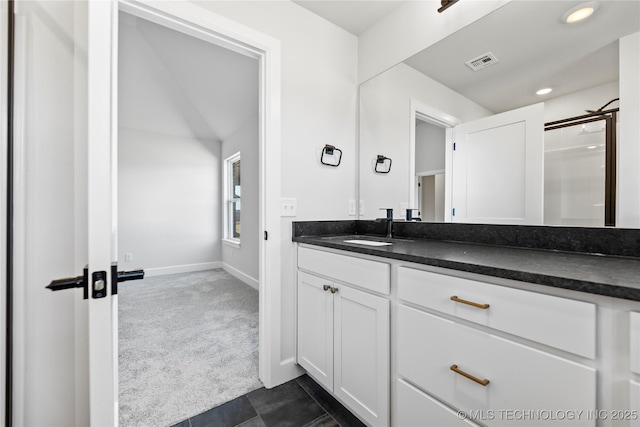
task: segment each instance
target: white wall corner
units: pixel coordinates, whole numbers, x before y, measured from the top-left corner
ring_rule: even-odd
[[[222,263],[222,267],[225,271],[239,280],[257,290],[259,290],[259,280],[256,279],[248,275],[226,263]]]
[[[626,228],[640,228],[640,170],[638,166],[640,162],[640,111],[640,60],[640,32],[620,38],[619,44],[620,54],[619,78],[620,90],[620,108],[618,146],[618,201],[616,226]]]

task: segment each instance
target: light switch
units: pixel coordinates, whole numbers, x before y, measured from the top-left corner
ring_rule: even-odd
[[[359,212],[359,216],[362,217],[364,216],[364,210],[365,212],[364,205],[364,200],[360,198],[358,207],[359,206],[358,210]]]

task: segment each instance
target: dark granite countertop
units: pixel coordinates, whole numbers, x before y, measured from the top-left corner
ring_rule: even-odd
[[[438,267],[589,293],[630,300],[640,301],[640,257],[611,255],[605,252],[619,252],[620,248],[609,250],[605,247],[600,247],[601,253],[582,252],[531,247],[520,234],[525,247],[486,244],[487,237],[476,230],[476,239],[484,242],[441,240],[420,236],[429,226],[420,224],[421,232],[401,232],[402,236],[387,240],[375,224],[358,224],[357,228],[345,227],[345,222],[324,222],[327,227],[317,227],[323,222],[294,223],[293,241],[318,246]],[[370,246],[343,242],[350,239],[385,241],[394,243],[389,246]],[[556,228],[555,235],[562,235],[563,229]],[[635,253],[627,247],[624,253]],[[576,245],[575,236],[571,236],[574,246]]]

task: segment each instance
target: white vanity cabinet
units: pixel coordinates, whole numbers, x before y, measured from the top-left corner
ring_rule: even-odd
[[[388,426],[390,405],[389,314],[390,265],[385,263],[323,251],[300,247],[298,253],[297,318],[297,361],[307,372],[367,423],[376,426]]]
[[[630,344],[629,348],[630,368],[631,372],[636,374],[640,374],[640,312],[631,311],[629,314],[629,334]]]
[[[631,311],[629,314],[629,334],[630,344],[629,349],[630,369],[632,377],[629,381],[629,411],[630,409],[629,417],[630,425],[634,427],[640,427],[640,381],[634,379],[633,374],[637,378],[640,374],[640,312]]]
[[[397,340],[396,420],[411,419],[413,411],[425,411],[425,407],[408,407],[399,398],[407,383],[433,401],[449,407],[456,417],[449,417],[450,425],[456,425],[467,416],[489,426],[500,425],[511,426],[562,425],[596,426],[595,416],[588,420],[588,411],[596,411],[596,369],[564,356],[564,351],[595,359],[596,313],[595,304],[529,292],[400,266],[398,273],[398,299],[397,322],[393,330]],[[440,425],[443,412],[434,408],[424,415],[426,426],[432,418]],[[525,340],[538,342],[563,351],[555,351],[530,345]],[[581,418],[571,411],[584,410]],[[510,334],[499,334],[492,331],[504,331]],[[465,416],[457,416],[459,410]]]
[[[640,302],[520,282],[391,259],[357,255],[342,251],[299,245],[297,252],[297,361],[314,378],[369,425],[461,427],[580,426],[606,427],[640,427]]]

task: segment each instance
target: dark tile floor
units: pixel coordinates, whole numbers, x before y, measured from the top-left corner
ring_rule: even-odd
[[[249,393],[177,424],[173,427],[269,427],[275,426],[282,427],[360,427],[365,425],[306,374],[296,379],[269,390],[262,388]]]

